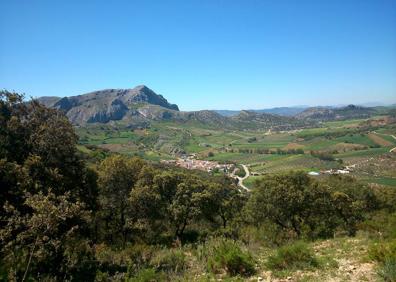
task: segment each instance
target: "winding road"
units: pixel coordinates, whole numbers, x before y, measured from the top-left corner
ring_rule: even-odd
[[[232,173],[231,176],[238,179],[238,186],[239,186],[247,191],[250,191],[250,189],[243,184],[243,181],[249,177],[250,175],[250,174],[249,170],[247,166],[243,164],[241,164],[245,172],[245,176],[244,177],[240,177],[236,175],[235,174],[235,169]]]
[[[396,147],[392,148],[389,152],[391,152],[396,151]],[[390,135],[392,138],[396,140],[396,136],[392,135]]]
[[[235,175],[236,168],[231,174],[231,177],[238,179],[238,186],[239,186],[245,190],[248,191],[250,191],[250,189],[243,184],[243,181],[247,179],[250,175],[250,174],[249,170],[247,166],[243,164],[241,164],[245,172],[245,175],[246,176],[242,177]],[[396,147],[395,147],[391,149],[390,150],[389,152],[396,152]],[[396,140],[396,136],[394,135],[392,135],[388,134],[395,140]],[[354,164],[349,166],[347,167],[354,167],[358,164]],[[379,134],[375,132],[375,131],[373,132],[377,134]],[[382,134],[385,135],[389,135],[387,134]]]

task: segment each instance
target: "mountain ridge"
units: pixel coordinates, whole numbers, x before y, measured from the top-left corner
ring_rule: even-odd
[[[121,120],[127,117],[139,115],[138,109],[140,105],[147,104],[156,105],[169,110],[179,111],[178,105],[169,103],[162,95],[157,94],[145,85],[140,85],[130,89],[107,89],[95,91],[75,96],[59,98],[51,96],[38,98],[37,100],[47,106],[58,109],[63,111],[73,124],[82,124],[99,122],[104,123],[116,120]]]
[[[303,111],[308,108],[310,107],[308,106],[293,106],[289,107],[278,107],[263,109],[258,109],[238,110],[212,110],[224,116],[228,116],[228,117],[237,115],[242,111],[246,111],[260,113],[265,113],[278,115],[285,116],[293,116]]]
[[[238,115],[230,117],[223,116],[215,111],[210,110],[190,111],[180,111],[178,105],[169,103],[162,95],[157,94],[146,86],[140,85],[130,89],[107,89],[95,91],[75,96],[65,97],[64,98],[51,96],[36,99],[41,103],[49,107],[55,108],[63,111],[72,123],[77,126],[84,126],[89,124],[114,123],[120,125],[133,126],[148,126],[151,122],[158,121],[169,121],[183,123],[191,122],[200,123],[215,128],[242,129],[277,129],[281,130],[292,129],[305,123],[293,117],[286,117],[273,114],[248,111],[242,111]]]
[[[46,96],[36,99],[41,103],[48,107],[56,108],[64,112],[69,119],[74,125],[83,126],[88,124],[113,123],[131,126],[142,125],[147,126],[151,121],[194,122],[198,122],[205,125],[218,128],[241,129],[260,129],[289,130],[313,125],[318,122],[351,118],[368,118],[376,112],[376,108],[370,108],[353,105],[349,105],[345,107],[307,107],[303,106],[287,107],[279,107],[270,109],[256,110],[226,111],[211,110],[189,111],[180,111],[178,105],[169,103],[162,95],[156,93],[145,85],[140,85],[130,89],[103,89],[75,96],[65,97]]]
[[[351,104],[344,107],[335,108],[323,107],[312,107],[307,109],[300,113],[295,116],[297,119],[310,120],[322,121],[335,120],[339,120],[355,118],[368,118],[375,113],[375,109],[373,108],[358,106]]]

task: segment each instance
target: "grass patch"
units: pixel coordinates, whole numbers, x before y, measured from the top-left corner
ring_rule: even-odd
[[[187,265],[186,261],[186,257],[182,250],[176,249],[164,249],[157,253],[151,261],[151,265],[157,270],[163,271],[169,273],[179,273],[185,271]]]
[[[369,258],[378,262],[383,263],[384,263],[389,260],[393,260],[396,261],[396,239],[395,239],[385,242],[381,242],[373,244],[369,249]]]
[[[393,144],[393,142],[389,142],[389,141],[383,138],[378,135],[373,133],[369,133],[368,135],[371,140],[377,144],[381,146],[392,146]]]
[[[226,272],[228,275],[233,276],[239,275],[244,276],[249,276],[255,273],[255,261],[250,253],[246,250],[241,247],[238,242],[232,240],[226,239],[214,239],[207,243],[201,251],[200,257],[207,257],[207,267],[209,271],[216,274],[217,273]]]
[[[382,265],[381,265],[377,271],[378,276],[387,282],[392,282],[396,281],[396,259],[393,259],[385,261]]]
[[[363,181],[370,183],[376,183],[381,185],[390,186],[396,186],[396,178],[388,177],[371,177],[369,178],[362,178],[362,182]]]
[[[305,242],[299,241],[292,244],[286,245],[279,248],[274,255],[271,255],[268,259],[266,266],[273,271],[294,270],[304,269],[318,267],[319,265],[319,261],[312,250]]]
[[[388,282],[392,282],[396,281],[396,239],[394,239],[389,241],[381,242],[374,244],[369,248],[369,258],[373,260],[378,262],[379,264],[377,272],[378,276],[384,281]]]
[[[164,273],[160,272],[156,272],[155,269],[151,268],[146,268],[148,269],[143,269],[140,271],[134,276],[126,280],[126,281],[131,282],[145,282],[162,281],[166,281],[166,276]]]

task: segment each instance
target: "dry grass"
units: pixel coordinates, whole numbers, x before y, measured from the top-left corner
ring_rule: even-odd
[[[251,281],[274,281],[278,282],[285,281],[308,281],[312,282],[317,281],[331,282],[352,281],[375,281],[379,278],[376,274],[376,264],[368,260],[367,252],[368,244],[367,238],[363,237],[349,238],[345,237],[310,243],[314,250],[315,254],[320,262],[320,266],[315,269],[291,271],[286,271],[282,273],[275,273],[270,271],[264,267],[260,267],[259,275],[255,276]]]
[[[365,148],[366,148],[366,146],[361,144],[357,144],[345,143],[342,142],[328,147],[327,151],[331,151],[336,150],[340,152],[344,152],[357,150],[361,150]]]
[[[297,143],[291,142],[293,143],[288,143],[287,145],[283,147],[283,150],[300,149],[302,149],[306,146]]]
[[[384,146],[391,146],[394,145],[390,142],[377,135],[373,133],[369,133],[368,136],[372,141],[379,145]]]
[[[103,144],[99,145],[99,147],[110,150],[110,151],[114,152],[118,152],[120,153],[126,151],[130,151],[137,150],[138,148],[135,144],[129,143],[127,144]]]

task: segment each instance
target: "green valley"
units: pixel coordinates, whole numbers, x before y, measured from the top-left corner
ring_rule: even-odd
[[[80,144],[84,146],[94,145],[102,149],[129,155],[137,155],[149,160],[156,161],[174,159],[187,155],[195,154],[196,159],[214,161],[222,163],[247,164],[253,175],[252,179],[247,180],[248,185],[260,176],[269,173],[293,170],[315,171],[319,172],[334,169],[341,169],[354,164],[351,174],[370,182],[394,186],[396,182],[384,180],[389,178],[396,179],[396,174],[388,167],[381,168],[388,158],[390,162],[396,160],[396,154],[388,152],[396,146],[396,140],[392,136],[396,131],[396,123],[388,116],[376,116],[369,119],[358,119],[323,122],[316,127],[304,128],[287,131],[255,130],[235,130],[214,128],[201,123],[182,123],[162,121],[153,122],[146,128],[131,129],[121,126],[103,124],[77,128],[77,132],[80,137]],[[378,168],[374,173],[369,166]],[[369,161],[370,165],[363,165]]]

